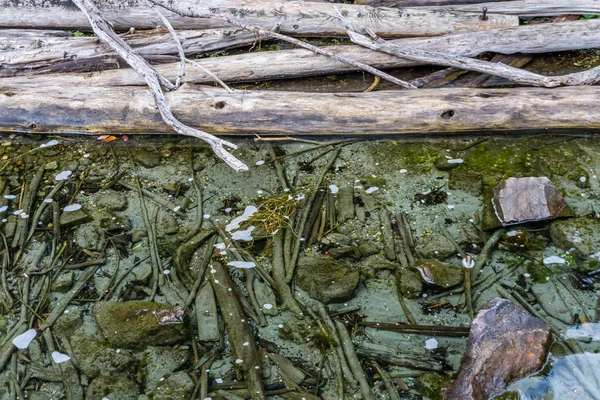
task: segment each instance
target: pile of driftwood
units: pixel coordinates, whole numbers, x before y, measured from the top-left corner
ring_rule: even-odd
[[[600,88],[589,86],[600,80],[600,67],[561,76],[543,76],[521,68],[535,54],[600,47],[600,19],[578,20],[583,14],[600,14],[600,0],[519,0],[482,3],[477,0],[357,0],[355,4],[339,4],[322,1],[228,0],[0,0],[0,130],[45,133],[178,133],[202,138],[232,167],[241,171],[247,167],[226,150],[236,146],[209,134],[375,134],[436,133],[560,129],[600,129]],[[400,90],[383,90],[366,93],[320,93],[231,90],[226,83],[257,81],[339,73],[361,70],[396,84]],[[191,59],[193,55],[252,45],[261,40],[289,41],[295,49]],[[403,81],[382,70],[417,65],[438,65],[446,68],[410,82]],[[483,74],[467,87],[417,89],[427,83],[465,72],[474,71]],[[355,45],[315,46],[296,37],[349,37]],[[480,87],[491,75],[509,80],[517,87],[494,89]],[[543,24],[523,24],[523,18],[547,17]],[[73,35],[74,30],[93,31],[95,36]],[[219,87],[200,86],[217,82]]]

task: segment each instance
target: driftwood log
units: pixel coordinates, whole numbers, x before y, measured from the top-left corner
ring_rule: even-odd
[[[515,15],[524,17],[551,16],[556,16],[568,14],[596,14],[600,13],[600,0],[546,0],[542,1],[532,0],[512,0],[510,1],[488,2],[479,1],[475,4],[468,4],[453,0],[451,5],[433,5],[417,8],[421,10],[455,11],[466,12],[477,12],[481,13],[484,7],[487,8],[488,15],[493,14]],[[360,0],[360,4],[368,4],[374,6],[397,7],[404,7],[404,0]]]
[[[505,54],[518,53],[533,54],[600,47],[600,20],[589,20],[560,23],[529,25],[439,37],[395,39],[389,42],[408,47],[433,51],[442,51],[449,55],[474,56],[484,52],[493,52]],[[252,53],[195,60],[201,65],[214,73],[226,82],[242,82],[307,76],[352,71],[355,67],[301,49]],[[37,76],[24,76],[0,80],[0,86],[24,85],[35,86],[59,86],[63,85],[112,86],[145,85],[144,80],[134,71],[129,68],[109,71],[80,74],[66,73]],[[367,63],[378,68],[392,68],[414,66],[422,63],[367,50],[359,46],[330,46],[326,49],[348,58]],[[0,76],[13,75],[31,75],[54,67],[44,64],[44,58],[51,62],[59,59],[47,57],[42,53],[36,56],[30,48],[32,57],[23,57],[23,64],[9,60],[11,52],[0,56],[0,61],[5,57],[5,63],[0,62]],[[205,73],[195,68],[188,68],[183,82],[190,83],[209,83],[214,80]],[[167,78],[174,80],[178,68],[176,62],[156,66],[157,70]],[[217,30],[215,34],[216,44],[222,43]],[[175,53],[176,47],[171,44],[170,50]],[[68,38],[74,41],[82,38]],[[93,44],[101,48],[105,46]],[[33,69],[33,64],[39,68]]]
[[[525,130],[570,129],[600,130],[600,87],[566,87],[549,90],[536,88],[488,89],[455,88],[449,89],[426,89],[407,91],[384,91],[365,93],[320,93],[240,91],[229,93],[221,89],[183,85],[179,90],[164,94],[175,116],[184,124],[216,134],[330,135],[361,134],[411,134],[509,131],[513,133]],[[170,132],[169,128],[162,120],[147,89],[142,87],[90,87],[84,90],[77,87],[22,87],[0,89],[0,132],[111,134],[128,133],[159,133]]]
[[[257,25],[267,29],[277,26],[280,33],[301,36],[345,36],[345,30],[342,24],[331,16],[335,12],[333,4],[325,3],[262,0],[244,3],[240,0],[204,0],[200,2],[188,0],[179,0],[177,6],[212,18],[187,18],[165,11],[165,15],[175,29],[224,28],[230,27],[227,23],[213,17],[220,15],[224,15],[249,25]],[[349,21],[362,25],[368,25],[383,37],[424,36],[434,36],[458,32],[473,31],[518,25],[518,20],[515,16],[497,15],[490,15],[487,20],[479,19],[480,13],[461,13],[411,9],[405,11],[401,9],[373,8],[368,6],[345,4],[335,4]],[[0,27],[58,29],[89,29],[90,25],[84,15],[73,4],[70,0],[0,0]],[[163,25],[154,11],[147,6],[144,0],[132,0],[117,2],[110,0],[97,0],[93,3],[102,11],[103,17],[112,23],[115,29],[127,30],[132,26],[138,29],[153,28]],[[165,6],[171,2],[164,2]]]
[[[0,41],[2,48],[0,55],[0,77],[36,73],[45,73],[57,71],[78,71],[112,69],[126,64],[107,45],[100,42],[97,37],[75,37],[70,32],[55,30],[29,30],[5,29],[0,31]],[[249,45],[262,38],[257,34],[241,30],[206,29],[208,30],[181,30],[176,32],[187,55],[222,50]],[[146,59],[152,62],[165,62],[177,60],[177,48],[170,33],[165,28],[138,31],[122,37],[136,51]]]

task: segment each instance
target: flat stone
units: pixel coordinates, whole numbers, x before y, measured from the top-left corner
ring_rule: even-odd
[[[163,345],[174,344],[187,338],[186,319],[180,320],[174,317],[174,306],[154,302],[134,301],[126,302],[98,302],[92,308],[94,316],[104,338],[114,347],[133,348],[143,348],[149,345]],[[169,314],[174,318],[168,318]]]
[[[559,216],[566,206],[563,196],[554,185],[547,177],[527,177],[525,178],[509,178],[496,186],[493,190],[492,204],[496,215],[499,221],[503,226],[531,221],[545,220]]]
[[[83,323],[83,317],[81,309],[76,309],[70,308],[69,310],[61,315],[56,322],[53,327],[53,333],[58,336],[71,337],[79,327],[81,327]]]
[[[128,350],[119,350],[112,348],[95,338],[90,336],[76,335],[70,338],[74,354],[78,363],[79,368],[90,378],[94,378],[103,375],[112,375],[125,372],[131,373],[136,370],[137,361],[134,355]]]
[[[506,299],[497,298],[490,301],[477,315],[472,325],[468,339],[466,352],[458,376],[446,395],[446,400],[471,400],[488,399],[503,392],[509,382],[531,374],[542,368],[546,360],[547,354],[553,340],[550,327],[546,322],[529,314]]]
[[[139,393],[139,389],[136,383],[124,377],[118,376],[100,376],[93,380],[86,390],[86,399],[91,400],[99,400],[103,399],[118,400],[138,400]]]
[[[297,285],[304,290],[313,298],[325,303],[343,302],[350,299],[354,296],[359,280],[359,271],[350,266],[326,256],[313,256],[309,257],[303,257],[299,259],[297,274]]]
[[[98,251],[102,250],[104,243],[104,233],[102,229],[98,227],[91,224],[87,224],[77,227],[74,233],[74,238],[75,242],[80,248],[94,251]]]
[[[127,196],[124,193],[113,190],[106,190],[99,193],[95,196],[95,200],[97,207],[104,208],[110,211],[122,211],[126,209],[128,204]]]
[[[69,228],[73,227],[90,222],[92,219],[83,208],[75,211],[66,212],[62,212],[59,220],[62,228]]]
[[[600,220],[596,218],[586,217],[579,217],[570,219],[555,221],[550,225],[550,235],[555,246],[565,250],[569,250],[574,249],[573,254],[579,258],[589,258],[590,255],[600,252]]]

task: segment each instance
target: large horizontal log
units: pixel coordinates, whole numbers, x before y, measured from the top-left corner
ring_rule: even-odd
[[[568,87],[549,90],[536,88],[490,89],[473,89],[463,88],[373,92],[367,93],[320,93],[257,91],[237,91],[232,94],[220,89],[185,85],[178,90],[166,93],[167,100],[175,116],[187,125],[216,134],[282,134],[289,135],[408,134],[505,131],[510,132],[526,130],[567,129],[600,130],[600,87]],[[160,133],[171,132],[170,128],[162,121],[149,91],[141,87],[93,87],[85,88],[68,86],[64,87],[51,87],[0,89],[0,131],[13,132],[112,134],[125,133]]]
[[[476,4],[435,5],[431,6],[420,7],[417,9],[423,9],[443,11],[474,12],[481,12],[484,7],[488,8],[488,13],[498,14],[513,15],[525,17],[550,16],[555,16],[569,14],[596,14],[600,13],[600,0],[514,0],[510,1],[490,2],[481,1]],[[404,7],[403,0],[362,0],[362,4],[369,4],[373,6],[394,7]]]
[[[70,71],[110,69],[115,68],[118,58],[115,52],[95,37],[76,37],[66,31],[46,30],[29,30],[5,29],[0,31],[0,42],[3,46],[0,56],[0,77],[66,70]],[[209,30],[181,30],[176,32],[187,55],[237,47],[251,44],[261,38],[252,32],[236,30],[207,29]],[[160,29],[139,31],[123,36],[126,42],[132,46],[137,52],[149,61],[174,61],[178,59],[177,53],[178,49],[171,35],[165,27]]]
[[[600,48],[600,20],[590,20],[560,23],[529,25],[517,27],[429,38],[412,38],[391,40],[391,42],[405,46],[432,51],[438,51],[453,55],[474,56],[483,52],[493,52],[506,54],[521,53],[540,53],[593,48]],[[220,78],[228,82],[258,81],[262,80],[297,77],[352,71],[353,67],[313,53],[303,49],[296,49],[200,59],[198,63],[217,74]],[[57,74],[38,76],[26,76],[0,79],[0,87],[10,85],[47,86],[77,85],[110,86],[146,85],[135,71],[128,69],[116,70],[82,74]],[[367,63],[378,68],[392,68],[419,65],[419,62],[399,58],[385,54],[368,50],[358,46],[332,46],[327,48],[348,58]],[[187,67],[184,81],[190,83],[202,83],[213,82],[211,78],[202,71]],[[178,64],[171,63],[156,66],[157,70],[170,79],[175,79],[178,69]]]
[[[450,5],[454,5],[477,4],[486,2],[485,0],[393,0],[393,7],[406,7],[429,6]],[[380,3],[390,2],[392,0],[355,0],[354,4],[367,5],[385,5]],[[504,1],[502,0],[492,0],[487,2],[495,1]],[[508,0],[511,1],[516,1],[514,0]]]
[[[334,35],[345,36],[345,27],[333,16],[336,12],[333,4],[323,3],[263,0],[250,2],[244,6],[242,0],[206,0],[200,1],[180,0],[170,5],[192,8],[195,12],[206,15],[224,15],[237,19],[246,24],[260,26],[269,29],[279,25],[279,32],[300,36],[329,36]],[[479,19],[479,13],[460,13],[410,9],[406,12],[402,9],[376,8],[367,6],[347,4],[336,4],[335,6],[349,21],[357,26],[368,26],[382,36],[389,37],[420,36],[435,36],[458,32],[473,31],[518,25],[518,19],[512,16],[492,15],[485,21]],[[68,0],[0,0],[0,27],[31,28],[89,29],[89,23],[83,14]],[[99,0],[94,1],[102,11],[105,18],[112,23],[115,29],[144,28],[154,28],[161,25],[154,11],[147,7],[144,0],[130,0],[116,3],[110,0]],[[175,29],[224,28],[228,23],[212,18],[185,18],[170,12],[163,11]],[[39,5],[34,7],[30,6],[31,2]]]

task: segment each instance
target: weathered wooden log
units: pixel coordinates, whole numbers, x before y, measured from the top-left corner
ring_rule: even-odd
[[[398,7],[409,7],[428,6],[451,5],[479,4],[480,3],[498,1],[506,1],[504,0],[436,0],[393,0],[393,6]],[[387,2],[391,2],[391,0],[355,0],[354,4],[364,5],[383,6]],[[507,0],[510,1],[516,1],[514,0]]]
[[[560,129],[600,130],[600,87],[566,87],[549,90],[536,88],[493,89],[478,89],[462,88],[402,91],[385,91],[365,93],[313,93],[262,91],[239,91],[229,93],[221,89],[184,85],[177,90],[165,94],[169,105],[178,119],[187,125],[218,134],[282,134],[286,135],[405,134],[483,132]],[[140,87],[21,87],[0,89],[0,131],[8,132],[69,133],[97,134],[102,133],[163,133],[171,131],[162,120],[147,89]]]
[[[481,13],[484,7],[488,8],[486,13],[536,17],[537,16],[554,16],[568,14],[596,14],[600,13],[600,0],[546,0],[542,1],[530,0],[509,0],[511,1],[487,2],[480,1],[476,4],[459,4],[453,0],[453,5],[432,5],[418,8],[423,9],[443,11],[477,12]],[[369,4],[374,6],[397,7],[403,7],[403,0],[362,0],[362,4]]]
[[[244,4],[243,0],[204,0],[200,2],[188,0],[180,0],[176,3],[164,2],[165,6],[176,7],[209,17],[199,19],[182,17],[171,12],[163,12],[175,29],[222,28],[229,26],[215,17],[220,14],[235,18],[248,25],[255,25],[270,29],[277,25],[281,33],[302,36],[318,36],[345,35],[344,26],[334,17],[335,9],[333,5],[326,3],[262,0]],[[348,4],[335,4],[341,13],[350,21],[362,25],[368,25],[379,34],[386,37],[415,36],[435,36],[456,32],[473,31],[518,25],[518,19],[512,16],[492,15],[485,21],[479,19],[479,13],[449,13],[425,10],[412,10],[408,11]],[[0,27],[31,28],[89,29],[89,23],[83,14],[68,0],[0,0]],[[96,0],[95,4],[101,9],[105,18],[112,23],[115,29],[144,28],[155,28],[161,24],[155,12],[147,6],[144,0],[130,0],[116,3],[111,0]],[[31,7],[32,3],[38,6]]]
[[[541,53],[593,48],[600,47],[600,20],[590,20],[550,24],[541,24],[429,38],[412,38],[391,40],[390,42],[413,48],[445,52],[452,55],[474,56],[483,52],[494,52],[506,54],[517,53]],[[294,49],[201,59],[196,61],[226,82],[255,81],[316,75],[352,71],[354,67],[338,62],[303,49]],[[145,85],[143,79],[132,69],[120,69],[118,70],[79,74],[57,74],[35,77],[18,77],[7,79],[0,79],[0,87],[7,85],[51,86],[73,85],[112,86]],[[413,61],[367,50],[359,46],[331,46],[327,48],[345,57],[367,63],[378,68],[393,68],[419,65],[419,61]],[[209,83],[213,81],[211,77],[198,69],[187,67],[184,82],[192,83]],[[166,77],[173,80],[176,76],[178,67],[177,62],[156,66],[157,70]],[[35,73],[36,71],[23,70],[18,74]],[[0,76],[4,67],[0,66]]]
[[[47,30],[28,30],[6,29],[0,31],[0,42],[3,46],[0,56],[0,77],[23,74],[44,73],[59,71],[76,71],[112,69],[126,63],[119,58],[114,51],[94,37],[76,37],[67,31]],[[250,45],[261,38],[256,34],[241,30],[207,29],[209,30],[179,30],[177,34],[187,55]],[[149,61],[177,61],[177,48],[172,37],[165,27],[154,30],[139,31],[123,37],[137,52]]]

